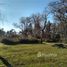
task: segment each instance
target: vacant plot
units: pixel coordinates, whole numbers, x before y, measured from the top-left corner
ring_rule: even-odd
[[[23,44],[24,45],[20,44],[13,46],[12,44],[12,46],[0,44],[0,56],[6,59],[12,66],[13,67],[66,67],[67,65],[67,49],[60,48],[54,47],[52,47],[52,44],[27,44],[29,45]],[[6,66],[0,59],[0,67],[6,67]]]

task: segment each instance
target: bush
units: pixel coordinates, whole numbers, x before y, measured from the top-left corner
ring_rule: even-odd
[[[7,39],[3,39],[1,42],[8,45],[14,45],[19,43],[12,40]]]
[[[18,41],[20,42],[18,43],[27,44],[35,44],[40,43],[40,41],[36,39],[30,40],[32,39],[28,40],[30,39],[22,39]]]
[[[51,37],[51,42],[59,42],[60,40],[60,34],[53,34],[52,39]]]
[[[11,45],[22,44],[36,44],[40,43],[40,41],[35,39],[31,40],[27,39],[21,39],[18,41],[16,41],[8,39],[3,39],[1,42],[7,45]]]

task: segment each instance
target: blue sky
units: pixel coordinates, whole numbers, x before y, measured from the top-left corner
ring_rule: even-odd
[[[37,13],[40,12],[41,13],[48,4],[50,2],[55,0],[0,0],[0,13],[2,14],[2,18],[1,16],[0,19],[2,19],[4,20],[0,20],[0,28],[4,28],[5,30],[9,30],[13,28],[14,29],[15,29],[13,25],[12,24],[16,22],[19,23],[19,19],[24,16],[29,16],[33,14],[33,13]],[[17,28],[16,30],[18,30]],[[3,18],[4,18],[5,19],[3,19]]]

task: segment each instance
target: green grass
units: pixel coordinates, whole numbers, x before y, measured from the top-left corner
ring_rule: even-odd
[[[20,44],[13,46],[14,45],[11,46],[0,44],[0,56],[1,56],[7,59],[9,62],[10,63],[14,66],[12,67],[66,67],[67,65],[67,49],[58,48],[56,47],[52,47],[52,44],[38,44],[40,45],[37,44],[33,45],[35,44],[31,45],[33,44],[27,44],[29,45],[23,44],[25,45]],[[0,59],[0,67],[6,67],[2,62]],[[41,53],[42,54],[39,58],[38,55]],[[52,54],[54,55],[51,55]],[[55,55],[57,56],[54,56]]]

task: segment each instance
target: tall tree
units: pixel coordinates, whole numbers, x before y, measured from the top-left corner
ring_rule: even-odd
[[[56,22],[59,22],[58,26],[59,26],[59,29],[57,29],[58,30],[60,29],[60,34],[62,36],[62,32],[64,35],[63,35],[65,40],[67,39],[67,29],[66,28],[67,27],[67,0],[59,0],[59,1],[51,2],[51,3],[49,3],[50,10],[54,17],[54,19]],[[64,32],[64,33],[63,32]]]
[[[48,15],[50,14],[48,10],[46,10],[46,7],[42,14],[42,21],[43,25],[41,31],[41,44],[43,40],[43,36],[45,35],[45,32],[44,32],[46,28],[48,20]]]
[[[40,38],[41,30],[41,25],[40,27],[41,20],[41,16],[38,12],[38,14],[33,14],[32,17],[32,21],[34,24],[34,32],[33,33],[35,37]]]

